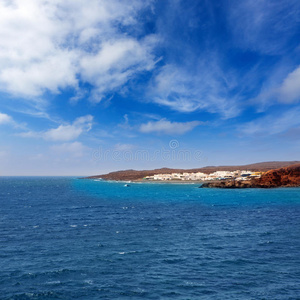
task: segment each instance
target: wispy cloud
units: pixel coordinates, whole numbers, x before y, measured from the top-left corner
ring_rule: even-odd
[[[279,97],[280,101],[286,103],[290,103],[299,102],[300,100],[300,66],[292,72],[286,77],[281,86],[279,89]]]
[[[56,128],[41,132],[30,131],[19,134],[19,136],[27,138],[42,138],[49,141],[69,141],[77,139],[83,132],[88,132],[92,127],[93,116],[89,115],[81,117],[80,117],[75,120],[72,124],[65,125],[61,125]]]
[[[288,105],[290,104],[294,104],[300,101],[300,68],[299,66],[295,69],[291,71],[289,66],[280,66],[275,68],[272,73],[269,77],[265,79],[265,82],[261,90],[258,94],[253,100],[259,111],[266,111],[269,107],[279,103]]]
[[[181,135],[187,132],[192,130],[196,127],[204,123],[199,121],[183,122],[172,122],[165,119],[161,119],[163,120],[155,121],[150,121],[144,124],[140,125],[139,131],[143,133],[159,133],[166,134]]]
[[[291,82],[286,92],[283,86],[280,91],[278,86],[294,64],[298,53],[292,54],[298,46],[298,28],[297,24],[299,16],[300,2],[295,0],[289,2],[262,0],[249,0],[243,1],[235,0],[230,2],[222,3],[217,10],[214,4],[206,2],[199,8],[194,3],[189,5],[184,14],[179,13],[184,6],[185,1],[175,1],[168,10],[168,20],[161,20],[159,29],[164,37],[169,48],[165,60],[166,64],[157,72],[149,88],[148,98],[153,102],[179,112],[187,113],[201,111],[217,114],[224,119],[238,117],[248,106],[253,106],[259,110],[267,109],[270,105],[270,98],[276,99],[286,104],[297,101],[295,94],[298,94],[296,74],[287,81]],[[293,84],[293,92],[290,91]],[[182,34],[178,35],[179,29]]]
[[[228,74],[228,79],[215,63],[209,66],[203,61],[196,70],[192,70],[185,66],[179,66],[175,64],[170,64],[163,67],[157,75],[149,90],[149,98],[156,103],[162,105],[166,106],[176,111],[187,113],[202,110],[212,113],[218,113],[225,119],[237,116],[240,112],[239,104],[236,97],[230,96],[230,91],[236,86],[236,82],[231,78],[233,74]]]
[[[281,113],[274,114],[272,115],[268,115],[264,117],[247,123],[243,125],[239,126],[239,131],[244,135],[273,135],[282,133],[290,129],[295,127],[300,126],[300,117],[299,119],[300,111],[300,107],[295,107],[297,108],[290,109]]]
[[[267,54],[276,55],[284,53],[285,51],[298,29],[295,25],[298,21],[300,5],[298,0],[292,0],[287,2],[283,1],[259,0],[245,0],[243,1],[236,0],[228,2],[227,13],[227,20],[233,36],[233,41],[237,46]]]

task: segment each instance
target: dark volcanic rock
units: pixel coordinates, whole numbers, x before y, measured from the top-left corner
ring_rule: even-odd
[[[231,189],[240,188],[248,188],[253,187],[251,181],[241,181],[229,180],[227,181],[223,180],[225,181],[207,182],[203,184],[202,185],[203,188],[227,188]]]

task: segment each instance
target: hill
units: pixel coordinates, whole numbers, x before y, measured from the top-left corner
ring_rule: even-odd
[[[184,172],[191,173],[198,172],[202,172],[207,174],[212,173],[216,171],[232,171],[239,170],[260,171],[264,172],[275,169],[279,168],[283,168],[292,165],[296,164],[300,164],[300,161],[274,161],[270,162],[264,162],[245,165],[237,166],[209,166],[200,168],[188,169],[177,169],[165,168],[150,170],[125,170],[113,172],[106,174],[87,177],[87,179],[94,179],[101,178],[105,180],[118,180],[116,181],[125,180],[139,180],[147,176],[152,176],[156,174],[182,173]]]

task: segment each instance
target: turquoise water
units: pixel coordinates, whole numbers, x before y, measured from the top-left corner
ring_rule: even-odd
[[[0,178],[0,299],[216,299],[300,299],[300,192],[298,188],[265,190],[261,189],[230,190],[210,189],[199,189],[197,184],[144,184],[132,183],[126,188],[123,183],[104,182],[71,178]]]

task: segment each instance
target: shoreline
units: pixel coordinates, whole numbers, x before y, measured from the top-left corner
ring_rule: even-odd
[[[93,179],[89,178],[89,180],[100,182],[116,183],[125,184],[154,184],[163,185],[161,184],[170,185],[181,185],[179,184],[186,185],[199,185],[198,188],[205,188],[228,189],[255,189],[259,188],[263,189],[286,188],[299,188],[300,184],[298,185],[278,185],[274,186],[270,185],[260,185],[255,182],[247,181],[241,181],[227,180],[229,181],[222,180],[200,181],[183,180],[161,181],[149,181],[141,179],[139,180],[113,180],[97,179]]]

